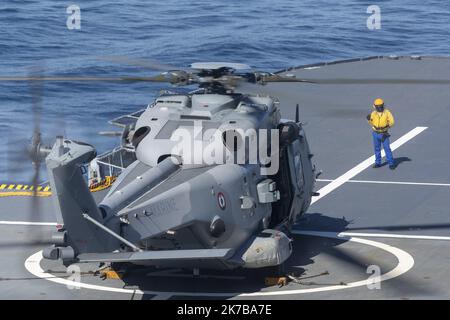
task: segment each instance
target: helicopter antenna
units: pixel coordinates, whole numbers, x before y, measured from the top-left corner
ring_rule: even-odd
[[[299,117],[299,105],[297,102],[296,106],[295,121],[297,123],[299,123],[300,122]]]

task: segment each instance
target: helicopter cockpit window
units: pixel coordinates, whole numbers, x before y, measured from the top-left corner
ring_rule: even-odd
[[[151,130],[150,127],[146,126],[142,127],[141,127],[135,131],[135,132],[132,139],[132,145],[136,148],[138,145],[145,137]]]

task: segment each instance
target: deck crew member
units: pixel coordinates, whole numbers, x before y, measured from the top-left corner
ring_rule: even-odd
[[[395,169],[395,164],[391,149],[390,144],[388,129],[394,125],[394,118],[392,114],[389,110],[385,108],[383,99],[377,98],[373,104],[374,111],[366,117],[373,130],[372,134],[373,138],[374,149],[375,157],[375,162],[372,168],[377,168],[381,166],[381,146],[382,144],[385,151],[387,161],[391,170]]]

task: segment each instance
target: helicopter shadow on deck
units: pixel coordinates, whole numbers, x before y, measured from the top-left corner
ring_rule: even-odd
[[[327,238],[306,236],[297,235],[293,235],[294,241],[294,248],[293,253],[286,263],[287,272],[293,272],[300,277],[306,271],[305,267],[314,263],[313,258],[323,252],[329,252],[333,250],[333,248],[348,241],[344,239],[343,240]],[[347,221],[345,217],[337,218],[326,216],[320,213],[307,213],[302,216],[294,227],[294,230],[303,231],[310,231],[333,232],[338,233],[346,230],[351,221]]]
[[[193,277],[192,270],[172,269],[154,269],[135,267],[123,276],[124,287],[138,289],[146,291],[176,292],[175,297],[183,297],[182,292],[241,293],[259,291],[267,287],[264,282],[264,276],[275,276],[275,270],[251,269],[241,269],[228,271],[206,270],[200,270],[200,276]],[[293,253],[284,266],[284,274],[288,273],[299,277],[307,275],[308,266],[314,264],[314,257],[324,252],[332,252],[335,247],[347,241],[343,240],[315,237],[294,235]],[[304,215],[298,222],[302,230],[316,230],[334,232],[339,232],[345,230],[349,222],[343,219],[328,217],[318,213]],[[150,299],[155,296],[151,294],[144,294],[141,299]],[[186,295],[187,299],[197,298],[206,299],[207,295],[199,297]],[[224,293],[224,297],[231,296]]]

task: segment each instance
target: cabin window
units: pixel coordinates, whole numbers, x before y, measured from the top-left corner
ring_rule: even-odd
[[[145,137],[151,130],[150,127],[146,126],[142,127],[141,127],[135,131],[135,132],[132,139],[132,145],[136,148],[138,145]]]

